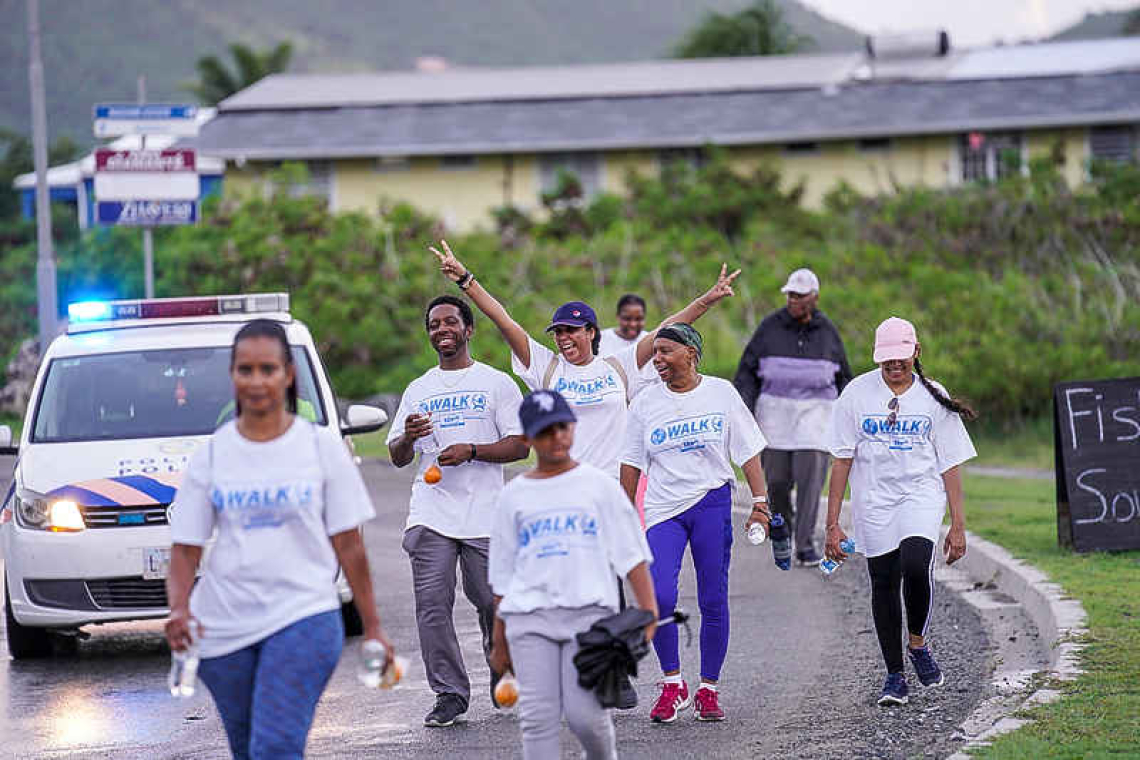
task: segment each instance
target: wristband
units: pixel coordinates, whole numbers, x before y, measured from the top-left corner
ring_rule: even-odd
[[[474,275],[469,269],[460,279],[456,281],[457,286],[462,290],[467,290],[474,279]]]
[[[758,496],[754,496],[752,499],[753,504],[760,503],[768,503],[768,497],[765,495]]]

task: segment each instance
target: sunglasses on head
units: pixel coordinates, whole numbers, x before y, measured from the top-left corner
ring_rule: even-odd
[[[899,402],[898,397],[893,396],[887,405],[889,413],[886,419],[886,425],[889,427],[894,425],[897,419],[899,406]]]

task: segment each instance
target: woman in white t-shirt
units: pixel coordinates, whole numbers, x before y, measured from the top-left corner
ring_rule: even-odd
[[[652,558],[636,517],[617,483],[590,465],[572,459],[576,415],[558,392],[539,390],[525,397],[518,412],[527,442],[533,447],[538,461],[534,469],[510,481],[499,495],[490,543],[489,576],[496,604],[491,665],[500,674],[511,668],[517,674],[524,759],[541,760],[558,757],[561,720],[564,715],[590,760],[617,758],[612,719],[597,697],[579,684],[574,657],[580,649],[575,636],[618,610],[619,601],[614,575],[627,577],[639,607],[653,613],[645,635],[652,639],[658,617],[648,566]]]
[[[170,510],[170,530],[173,542],[167,588],[171,612],[165,628],[171,650],[181,651],[196,640],[201,660],[197,673],[214,698],[234,757],[302,758],[314,709],[338,661],[344,638],[339,597],[335,583],[338,565],[343,568],[362,619],[366,638],[380,640],[391,658],[393,650],[381,628],[373,596],[367,557],[359,527],[373,516],[372,502],[341,438],[298,416],[295,368],[285,331],[280,323],[260,318],[243,326],[234,339],[230,363],[237,417],[220,428],[192,457]],[[194,579],[205,544],[217,536],[197,584]]]
[[[631,347],[648,334],[644,328],[646,320],[646,303],[638,294],[627,293],[618,300],[616,311],[618,327],[601,330],[600,346],[598,353],[603,356],[613,355]],[[647,363],[646,370],[651,369],[651,364]]]
[[[828,498],[826,556],[841,561],[847,556],[840,544],[848,537],[839,524],[843,496],[850,479],[853,537],[857,551],[866,555],[871,582],[873,618],[888,674],[878,701],[880,705],[903,704],[908,701],[908,686],[904,673],[901,635],[903,604],[909,636],[908,655],[923,686],[940,686],[945,680],[925,641],[932,613],[934,550],[948,501],[952,521],[943,547],[949,565],[965,554],[966,546],[960,465],[977,455],[961,419],[975,419],[973,410],[950,397],[942,386],[925,377],[919,362],[920,347],[914,327],[908,321],[891,316],[876,328],[873,359],[880,367],[857,377],[845,387],[832,412],[830,452],[834,456]]]
[[[732,508],[733,462],[742,468],[752,494],[753,509],[744,527],[757,523],[768,528],[767,491],[759,456],[766,443],[754,417],[730,382],[698,373],[702,342],[700,334],[687,323],[674,323],[659,330],[654,341],[654,364],[663,382],[640,393],[631,404],[626,446],[622,458],[621,485],[632,499],[641,472],[648,474],[644,505],[648,541],[654,557],[652,572],[658,606],[664,616],[672,614],[677,600],[679,575],[686,548],[690,548],[696,576],[701,622],[700,642],[701,658],[700,685],[693,698],[681,674],[676,627],[665,627],[653,642],[663,673],[660,694],[649,716],[655,722],[670,723],[695,700],[697,720],[714,721],[724,720],[717,689],[729,639],[728,579],[732,540]]]
[[[581,300],[565,303],[556,310],[547,331],[554,333],[556,353],[532,338],[454,255],[446,242],[442,241],[443,252],[430,248],[438,259],[442,273],[458,284],[481,311],[496,324],[510,347],[514,371],[530,390],[547,389],[556,390],[567,400],[578,419],[572,456],[578,461],[593,465],[616,479],[619,473],[619,458],[624,440],[628,402],[637,394],[640,370],[648,363],[652,353],[652,331],[634,346],[614,356],[601,357],[598,352],[600,337],[595,311]],[[681,311],[665,320],[662,325],[678,321],[693,322],[724,297],[733,295],[732,283],[741,271],[728,272],[723,264],[717,283]]]

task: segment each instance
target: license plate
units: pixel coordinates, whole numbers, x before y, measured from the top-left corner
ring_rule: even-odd
[[[142,562],[142,578],[149,580],[166,578],[169,570],[170,560],[170,547],[152,547],[143,549]]]

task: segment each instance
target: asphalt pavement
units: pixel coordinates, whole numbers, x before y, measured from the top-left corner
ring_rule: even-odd
[[[657,666],[650,653],[637,686],[642,704],[634,711],[615,713],[619,751],[626,758],[701,757],[946,757],[961,745],[960,724],[987,692],[994,657],[980,620],[971,608],[951,593],[938,593],[930,637],[948,678],[945,687],[923,691],[912,676],[911,704],[901,708],[881,709],[874,704],[884,675],[871,621],[865,563],[856,557],[826,583],[816,569],[777,570],[768,543],[754,548],[737,532],[730,586],[732,637],[721,684],[721,701],[729,717],[725,723],[699,723],[687,716],[669,726],[652,725],[647,716],[656,692]],[[214,758],[227,756],[225,738],[212,703],[203,689],[190,700],[175,700],[165,689],[169,658],[158,621],[88,627],[91,637],[73,654],[60,654],[49,660],[17,663],[0,654],[0,757],[95,758]],[[458,595],[455,618],[476,692],[466,722],[447,729],[426,729],[421,722],[433,702],[418,654],[408,561],[400,546],[411,472],[370,460],[362,467],[379,516],[365,529],[376,593],[384,625],[397,648],[413,662],[401,686],[391,691],[366,691],[355,679],[357,640],[350,640],[318,710],[307,748],[311,758],[392,758],[423,757],[508,758],[521,756],[518,722],[513,712],[492,710],[487,694],[489,675],[481,656],[476,619],[464,597]],[[692,684],[698,675],[697,627],[700,615],[694,614],[693,645],[682,652],[683,672]],[[695,582],[690,566],[682,574],[681,606],[696,614]],[[564,728],[562,757],[579,757],[577,741]],[[0,480],[7,481],[12,459],[0,457]]]

